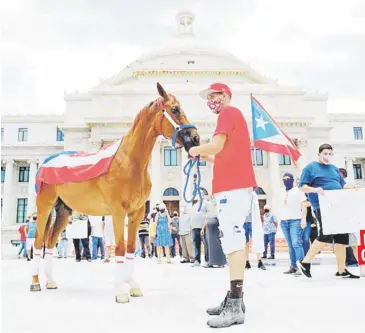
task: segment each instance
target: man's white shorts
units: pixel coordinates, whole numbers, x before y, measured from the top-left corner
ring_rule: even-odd
[[[34,246],[35,238],[27,238],[26,243],[26,248],[27,250],[31,250],[32,246],[34,249]]]
[[[229,254],[243,249],[245,245],[245,233],[243,227],[244,222],[251,209],[252,195],[253,188],[243,188],[216,193],[215,196],[217,204],[218,217],[219,221],[219,227],[222,231],[223,235],[221,239],[224,253]]]

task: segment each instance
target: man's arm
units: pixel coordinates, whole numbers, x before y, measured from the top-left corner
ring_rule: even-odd
[[[215,155],[222,151],[223,148],[226,141],[226,134],[216,134],[209,143],[200,146],[194,147],[194,157],[198,155],[206,156],[207,157],[210,155]]]
[[[315,193],[324,194],[324,190],[320,187],[319,188],[315,188],[305,184],[301,188],[300,186],[300,190],[301,190],[305,193]]]
[[[208,156],[200,156],[200,160],[202,161],[206,161],[212,163],[214,163],[215,157],[214,155],[210,155]]]
[[[306,227],[306,223],[307,211],[307,203],[308,202],[304,201],[302,203],[302,213],[301,226],[302,228]]]

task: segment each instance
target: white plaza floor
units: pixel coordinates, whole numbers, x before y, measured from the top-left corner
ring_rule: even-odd
[[[45,290],[45,275],[41,275],[42,292],[33,293],[29,292],[31,267],[33,263],[15,259],[2,260],[2,332],[45,332],[49,333],[94,332],[102,333],[117,332],[121,333],[148,332],[207,332],[212,330],[205,325],[209,317],[205,311],[207,307],[217,304],[221,301],[229,285],[227,268],[219,269],[191,268],[188,264],[160,264],[148,259],[138,259],[136,263],[136,277],[141,283],[145,296],[141,298],[134,298],[130,304],[118,304],[114,302],[113,282],[113,264],[104,264],[99,261],[90,263],[86,262],[76,263],[72,257],[68,259],[54,259],[54,277],[60,289],[54,290]],[[245,302],[247,307],[246,324],[225,329],[228,332],[341,332],[349,331],[363,332],[365,328],[365,278],[353,280],[334,277],[336,266],[332,264],[321,264],[312,268],[313,279],[283,275],[282,271],[288,267],[281,265],[268,267],[267,271],[257,270],[255,261],[251,261],[254,267],[246,273],[245,290]],[[358,273],[356,267],[352,272]]]

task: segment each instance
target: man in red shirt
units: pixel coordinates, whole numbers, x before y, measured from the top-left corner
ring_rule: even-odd
[[[18,258],[21,258],[21,254],[23,251],[23,257],[27,257],[26,246],[27,233],[28,231],[25,223],[18,228],[18,232],[20,233],[20,237],[21,245],[20,249],[18,253]]]
[[[243,324],[245,317],[245,309],[242,290],[244,275],[245,255],[244,251],[245,235],[243,228],[243,223],[250,210],[253,189],[256,185],[255,174],[252,166],[250,137],[246,121],[240,110],[230,105],[232,94],[228,86],[221,83],[214,83],[206,90],[200,93],[200,96],[208,100],[207,105],[218,117],[217,125],[211,141],[207,144],[191,148],[188,153],[193,157],[200,155],[201,159],[214,162],[213,175],[213,193],[216,197],[219,222],[223,235],[221,239],[224,252],[228,255],[230,276],[230,290],[219,307],[211,308],[206,311],[211,315],[219,316],[207,322],[209,326],[217,328],[228,327],[235,324]]]

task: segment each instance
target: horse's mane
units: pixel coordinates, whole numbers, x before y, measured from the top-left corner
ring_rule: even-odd
[[[155,107],[152,107],[155,103],[157,100],[153,101],[152,101],[142,109],[140,110],[136,116],[133,124],[131,128],[132,131],[135,131],[137,127],[137,125],[147,126],[147,125],[150,121],[151,117],[155,115]]]

